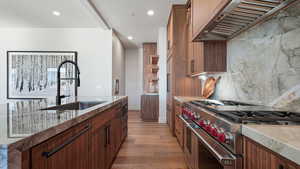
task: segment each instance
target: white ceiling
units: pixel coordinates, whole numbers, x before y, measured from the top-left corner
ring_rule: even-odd
[[[101,27],[103,23],[101,21],[96,15],[91,12],[92,11],[86,1],[87,0],[0,0],[0,27],[39,27],[54,28],[89,27],[87,28],[96,27]],[[61,16],[57,17],[51,14],[55,10],[61,12]]]
[[[126,48],[130,48],[139,47],[144,42],[156,42],[158,37],[158,28],[167,25],[167,22],[170,10],[171,4],[176,4],[185,3],[187,0],[90,0],[96,7],[107,22],[117,33]],[[147,11],[151,9],[156,13],[151,17],[147,15]],[[129,36],[133,36],[134,40],[130,41],[126,38]]]
[[[0,28],[22,27],[55,28],[93,28],[97,27],[106,28],[104,23],[89,3],[89,2],[93,3],[104,19],[108,23],[109,27],[115,30],[126,48],[132,48],[139,47],[144,42],[156,42],[158,35],[158,28],[162,26],[166,26],[170,10],[171,4],[184,4],[187,0],[0,0]],[[146,14],[149,9],[154,10],[155,14],[151,18]],[[55,10],[61,12],[61,16],[58,17],[51,14]],[[133,40],[129,41],[126,36],[133,36]]]

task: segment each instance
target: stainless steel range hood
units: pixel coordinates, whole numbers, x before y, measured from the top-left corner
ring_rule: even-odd
[[[226,40],[231,39],[236,36],[257,24],[265,20],[269,17],[283,9],[300,0],[232,0],[229,5],[224,8],[218,15],[206,28],[204,32],[200,35],[196,41],[215,40]]]

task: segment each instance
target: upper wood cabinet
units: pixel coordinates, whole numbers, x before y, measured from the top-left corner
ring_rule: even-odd
[[[173,24],[174,20],[174,16],[173,16],[174,14],[173,9],[170,14],[168,23],[167,28],[167,41],[168,41],[167,43],[168,57],[170,56],[172,47],[173,47],[173,43],[174,41],[173,42],[174,33],[173,35],[174,31],[173,32],[174,27],[173,29],[174,23]]]
[[[207,1],[199,0],[191,0],[192,12],[193,38],[193,40],[197,39],[198,35],[204,31],[205,31],[206,26],[216,17],[218,16],[219,12],[223,11],[221,10],[232,0],[211,0]]]
[[[192,15],[195,14],[194,10],[196,10],[194,6],[200,4],[197,4],[199,0],[191,0],[191,3],[188,3],[187,6],[188,7],[186,15],[187,19],[186,29],[187,33],[187,37],[186,48],[187,52],[186,54],[188,58],[187,67],[187,74],[190,76],[195,76],[204,72],[226,72],[227,68],[227,48],[226,41],[213,41],[197,42],[193,42],[194,24],[194,19]]]
[[[214,18],[218,16],[218,15],[222,10],[231,0],[204,0],[206,1],[200,0],[191,0],[192,14],[192,30],[193,40],[197,40],[199,34],[203,32],[209,24],[211,22],[212,22]]]

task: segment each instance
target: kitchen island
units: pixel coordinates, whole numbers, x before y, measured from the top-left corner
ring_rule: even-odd
[[[55,168],[100,168],[101,165],[104,168],[109,168],[121,145],[127,135],[127,115],[128,109],[126,96],[114,96],[112,97],[77,97],[67,98],[62,100],[62,106],[56,107],[55,99],[12,101],[6,104],[0,105],[0,165],[0,169],[25,169],[34,168],[38,169]],[[99,156],[97,160],[93,160],[91,157]],[[101,157],[103,161],[99,163]]]

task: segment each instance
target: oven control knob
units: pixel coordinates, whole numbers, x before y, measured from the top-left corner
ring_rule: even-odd
[[[218,137],[219,133],[219,131],[218,127],[214,124],[210,127],[212,127],[211,132],[211,133],[214,137]]]
[[[212,129],[212,126],[211,125],[207,125],[206,127],[206,131],[209,133],[211,133]]]
[[[205,120],[205,125],[208,126],[212,123],[211,122],[210,120]]]
[[[211,128],[211,124],[210,120],[205,120],[204,123],[205,124],[204,127],[207,132],[210,132]]]
[[[204,120],[200,120],[199,122],[198,120],[198,124],[202,127],[204,128],[205,127]]]
[[[196,114],[195,116],[195,120],[199,120],[201,118],[199,114]]]
[[[229,143],[233,138],[232,134],[227,132],[225,133],[223,133],[223,132],[218,135],[218,140],[223,143]]]
[[[196,113],[194,112],[192,112],[192,120],[195,120],[196,118]]]

